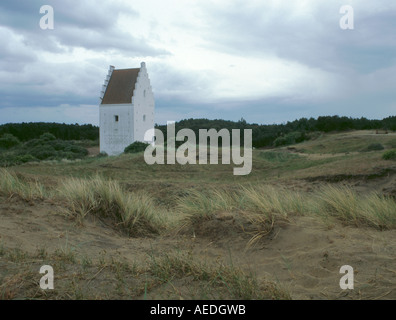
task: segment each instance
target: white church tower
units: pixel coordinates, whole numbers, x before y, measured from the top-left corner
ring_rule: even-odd
[[[102,89],[99,108],[100,112],[99,120],[100,126],[100,152],[104,152],[110,155],[117,155],[122,153],[127,146],[136,141],[151,143],[153,141],[145,141],[144,137],[147,130],[154,129],[154,97],[150,83],[145,63],[142,62],[140,68],[126,69],[115,69],[112,65],[110,67]]]

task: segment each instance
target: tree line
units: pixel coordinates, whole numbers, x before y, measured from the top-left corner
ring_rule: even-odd
[[[97,140],[99,137],[99,127],[90,124],[78,125],[80,124],[75,124],[36,122],[31,122],[29,123],[11,123],[0,125],[0,137],[4,134],[11,134],[22,142],[39,138],[45,133],[50,133],[60,140]]]
[[[396,131],[396,116],[392,116],[379,120],[371,120],[364,118],[357,118],[341,117],[337,116],[321,116],[316,119],[312,118],[303,118],[282,124],[275,124],[263,125],[254,123],[249,125],[243,118],[237,121],[198,119],[186,119],[176,123],[176,132],[184,128],[192,129],[198,137],[199,129],[214,129],[218,130],[223,129],[252,129],[252,145],[257,148],[264,147],[269,147],[296,143],[311,139],[317,132],[338,132],[352,130],[381,130]],[[161,125],[156,127],[163,132],[166,138],[166,125]]]
[[[291,144],[310,139],[318,132],[336,132],[352,130],[381,130],[396,131],[396,116],[392,116],[379,120],[372,120],[364,118],[358,118],[342,117],[337,116],[321,116],[317,118],[304,118],[281,124],[268,124],[264,125],[255,123],[249,124],[242,118],[238,121],[220,120],[222,119],[211,120],[203,118],[199,119],[187,119],[176,122],[176,132],[183,128],[190,128],[198,135],[199,129],[214,129],[218,130],[223,129],[252,129],[253,141],[253,146],[257,148]],[[77,124],[43,123],[45,122],[34,123],[30,123],[11,123],[0,125],[0,137],[6,134],[10,134],[22,141],[26,141],[39,138],[45,133],[50,133],[60,140],[99,140],[99,127],[89,124],[81,125]],[[161,129],[166,139],[166,125],[156,125],[156,128]]]

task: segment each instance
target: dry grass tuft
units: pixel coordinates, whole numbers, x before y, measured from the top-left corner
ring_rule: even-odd
[[[218,190],[201,192],[193,191],[186,197],[179,199],[177,209],[187,217],[188,223],[193,224],[200,223],[205,220],[213,219],[217,213],[230,212],[237,218],[248,223],[253,226],[255,230],[248,244],[249,246],[268,234],[272,231],[277,223],[288,223],[293,215],[307,215],[319,217],[328,222],[331,217],[350,225],[375,227],[380,230],[396,228],[396,202],[393,198],[384,196],[374,192],[364,196],[360,195],[350,187],[327,185],[320,188],[315,193],[306,193],[288,190],[284,188],[267,185],[257,185],[259,186],[242,187],[237,191]]]
[[[124,190],[117,181],[107,180],[99,176],[89,179],[81,179],[71,178],[63,182],[59,189],[59,195],[63,198],[67,200],[69,204],[68,213],[81,221],[88,215],[92,215],[113,221],[116,225],[125,231],[131,236],[140,236],[144,235],[157,234],[166,227],[167,223],[165,214],[156,207],[153,200],[149,195],[142,193],[129,193]]]
[[[350,188],[345,186],[336,186],[328,185],[321,188],[316,195],[319,205],[318,209],[318,214],[326,217],[330,216],[335,217],[345,223],[357,226],[370,226],[381,230],[386,229],[392,229],[396,227],[396,202],[393,198],[385,196],[375,192],[369,193],[368,195],[362,196]]]
[[[0,169],[0,193],[6,194],[7,196],[12,197],[16,195],[20,197],[25,200],[43,199],[46,195],[46,191],[43,185],[36,180],[34,181],[24,181],[19,178],[13,173],[6,169]]]
[[[204,220],[209,220],[213,218],[217,212],[229,212],[233,210],[239,206],[236,201],[236,197],[232,193],[225,191],[218,190],[214,190],[207,192],[193,190],[189,192],[188,196],[184,197],[178,199],[177,210],[186,216],[188,220],[194,223],[198,223]]]

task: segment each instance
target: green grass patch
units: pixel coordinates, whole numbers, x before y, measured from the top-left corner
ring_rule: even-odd
[[[315,140],[303,142],[298,145],[298,149],[306,153],[332,154],[337,153],[361,152],[364,151],[378,151],[381,145],[385,148],[392,148],[392,146],[396,144],[396,136],[393,134],[375,134],[375,132],[369,131],[353,131],[355,132],[350,132],[335,134],[326,134]]]
[[[259,154],[261,158],[266,160],[270,162],[284,162],[301,158],[299,155],[285,152],[277,152],[271,151],[267,151],[265,152],[260,152],[260,154]]]
[[[384,152],[382,156],[383,159],[386,160],[396,160],[396,150],[389,150],[385,152]]]

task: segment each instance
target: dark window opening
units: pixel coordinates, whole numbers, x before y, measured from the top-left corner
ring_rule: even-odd
[[[119,120],[119,116],[117,115],[115,115],[115,122],[118,122]]]

